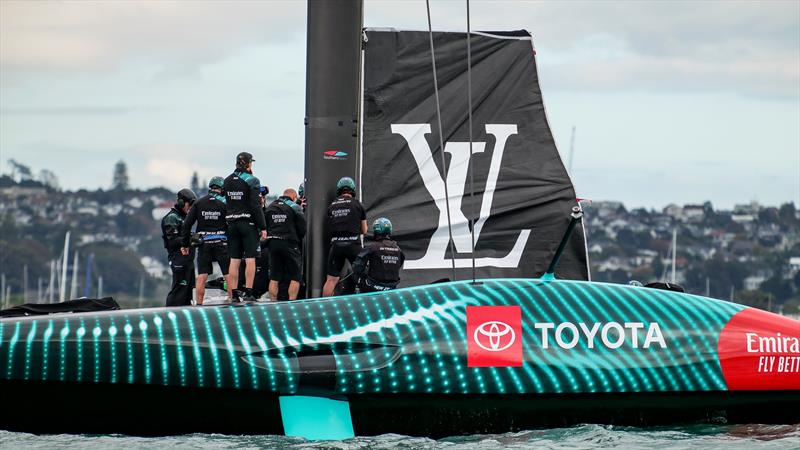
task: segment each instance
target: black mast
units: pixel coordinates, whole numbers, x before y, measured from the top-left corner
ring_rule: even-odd
[[[307,218],[307,239],[305,261],[305,272],[308,297],[319,297],[325,280],[326,263],[329,244],[326,226],[326,210],[335,195],[336,182],[343,176],[357,177],[357,136],[360,93],[360,60],[363,0],[308,0],[307,44],[305,172],[305,188],[308,201]]]

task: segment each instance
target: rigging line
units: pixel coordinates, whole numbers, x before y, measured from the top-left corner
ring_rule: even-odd
[[[448,224],[449,246],[451,255],[451,259],[453,282],[457,279],[456,275],[455,254],[450,211],[446,161],[444,153],[443,133],[438,86],[434,46],[431,21],[430,6],[430,0],[426,0],[427,19],[428,23],[430,45],[435,98],[439,136],[440,152],[444,182],[446,210],[446,215]]]
[[[473,152],[472,105],[471,54],[471,36],[470,13],[470,0],[466,0],[467,34],[466,33],[467,49],[467,67],[468,101],[468,117],[470,158],[469,163],[470,185],[470,200],[471,204],[470,225],[472,269],[472,283],[476,282],[475,238],[474,231],[476,212],[474,193],[474,173]]]

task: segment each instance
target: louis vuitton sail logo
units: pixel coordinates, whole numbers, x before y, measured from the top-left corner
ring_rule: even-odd
[[[402,136],[407,142],[416,163],[425,186],[432,197],[439,212],[437,229],[432,236],[426,254],[420,259],[405,261],[404,269],[435,269],[451,267],[451,261],[446,254],[449,243],[445,186],[446,181],[449,195],[449,206],[454,246],[458,253],[468,253],[472,250],[469,223],[462,210],[462,204],[466,188],[466,182],[470,160],[469,142],[447,142],[444,151],[450,154],[451,158],[445,181],[441,176],[433,158],[433,154],[424,135],[432,133],[430,124],[391,124],[391,131]],[[512,124],[486,124],[486,133],[495,136],[496,142],[492,155],[486,184],[482,199],[479,217],[474,225],[474,234],[476,245],[480,237],[481,231],[490,214],[506,142],[511,135],[517,134],[517,126]],[[479,257],[475,259],[476,267],[518,268],[531,229],[521,230],[512,249],[503,257]],[[472,154],[484,153],[486,142],[473,142]],[[471,268],[471,259],[455,259],[456,268]]]

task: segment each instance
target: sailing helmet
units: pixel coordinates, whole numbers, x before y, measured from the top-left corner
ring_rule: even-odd
[[[180,190],[177,194],[177,200],[176,204],[178,207],[178,209],[182,209],[187,202],[191,206],[197,199],[196,195],[191,189],[185,188]]]
[[[375,220],[372,227],[375,236],[387,236],[391,235],[393,228],[391,221],[386,218],[382,217]]]
[[[251,163],[255,161],[252,154],[248,152],[240,152],[236,158],[236,165],[237,169],[245,169]]]
[[[224,180],[222,177],[218,176],[213,176],[209,182],[208,187],[211,188],[215,187],[222,188],[223,188],[224,184]]]
[[[353,193],[357,192],[356,191],[356,186],[355,182],[352,178],[348,177],[342,177],[337,183],[337,194],[339,194],[346,190],[348,190]]]

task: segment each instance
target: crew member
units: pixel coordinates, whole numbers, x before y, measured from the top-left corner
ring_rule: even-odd
[[[308,202],[305,193],[304,182],[299,184],[298,195],[298,199],[297,203],[301,206],[303,213],[307,213]],[[302,239],[300,244],[301,256],[301,271],[305,272],[305,259],[308,252],[307,249],[307,239]],[[304,299],[307,290],[306,287],[306,278],[301,275],[301,280],[300,289],[298,297],[300,299]]]
[[[337,197],[328,208],[328,227],[331,237],[331,243],[328,258],[327,278],[323,288],[323,296],[329,296],[333,295],[346,260],[352,265],[361,250],[361,236],[366,234],[368,227],[364,208],[356,198],[356,188],[354,180],[348,177],[342,177],[337,184]]]
[[[192,289],[194,285],[194,249],[188,249],[182,252],[183,242],[183,223],[189,210],[197,198],[194,192],[189,189],[182,189],[177,194],[177,199],[175,204],[161,220],[162,237],[164,246],[167,251],[169,263],[172,274],[172,284],[166,299],[166,306],[184,306],[191,305]]]
[[[268,239],[260,242],[259,250],[256,257],[256,271],[252,291],[253,297],[257,299],[268,293],[269,277],[269,260]],[[268,205],[266,203],[266,198],[269,192],[267,186],[261,186],[259,200],[262,210],[266,215],[266,209]],[[244,280],[244,266],[240,271],[240,277]]]
[[[385,218],[378,218],[373,224],[373,241],[366,243],[353,265],[354,276],[358,279],[358,289],[361,293],[392,290],[396,287],[400,279],[400,271],[406,257],[396,242],[391,238],[392,228],[391,222]]]
[[[213,262],[217,262],[224,278],[228,282],[228,271],[230,260],[228,254],[226,212],[226,200],[222,193],[224,181],[222,177],[216,176],[209,181],[209,193],[202,197],[191,207],[183,224],[183,252],[188,255],[190,240],[193,245],[199,245],[197,260],[198,270],[195,293],[197,305],[202,305],[205,293],[205,284],[209,276],[213,271]],[[196,221],[195,235],[199,238],[197,244],[190,238],[191,230]],[[231,286],[227,283],[228,298],[232,299]]]
[[[256,256],[259,244],[259,239],[264,240],[266,236],[264,217],[259,200],[260,182],[252,173],[252,167],[254,160],[250,153],[242,152],[237,155],[235,171],[225,179],[223,188],[226,200],[226,218],[228,227],[227,234],[230,258],[229,275],[229,282],[233,295],[233,301],[255,301],[251,293],[256,270]],[[239,268],[243,257],[245,261],[245,273],[244,288],[239,290]]]
[[[299,185],[298,194],[298,200],[297,202],[301,207],[304,213],[306,213],[307,207],[307,199],[305,194],[304,183],[304,182]]]
[[[298,295],[301,277],[301,255],[299,245],[305,234],[306,221],[300,206],[295,203],[297,199],[297,191],[288,187],[281,196],[270,204],[265,213],[267,226],[270,269],[269,295],[272,300],[278,300],[280,283],[288,281],[288,300],[295,300]]]

